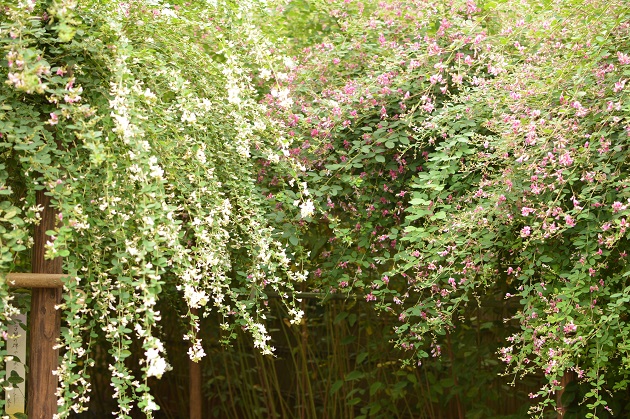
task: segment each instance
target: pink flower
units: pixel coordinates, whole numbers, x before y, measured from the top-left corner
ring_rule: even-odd
[[[619,80],[619,81],[615,83],[613,90],[614,92],[618,92],[622,90],[625,86],[625,84],[627,80],[623,79],[624,80]]]
[[[521,237],[526,237],[530,236],[531,232],[531,228],[528,226],[526,226],[522,228],[520,233]]]
[[[626,208],[626,206],[621,203],[622,202],[616,201],[612,204],[613,213],[616,213]]]
[[[584,108],[579,101],[574,101],[571,105],[575,110],[576,108],[576,116],[581,117],[586,116],[588,113],[588,109]]]
[[[563,329],[565,334],[569,333],[574,332],[577,330],[577,326],[571,321],[571,322],[565,325]]]
[[[541,193],[542,192],[542,188],[537,184],[532,184],[531,187],[531,192],[537,195]]]
[[[630,64],[630,56],[619,51],[618,53],[617,51],[617,56],[620,64],[622,65],[626,65]]]
[[[521,211],[521,212],[523,216],[527,216],[532,213],[535,212],[535,209],[528,207],[523,207]]]
[[[573,160],[568,152],[564,153],[559,159],[559,163],[564,166],[570,166],[573,162]]]
[[[383,119],[387,117],[388,115],[387,116],[387,111],[385,107],[383,106],[382,105],[380,112],[381,119]]]
[[[442,75],[438,73],[439,74],[432,75],[429,80],[431,84],[435,84],[442,81]]]
[[[54,113],[50,113],[50,119],[47,121],[49,125],[56,125],[58,122],[58,116]]]
[[[468,0],[466,5],[467,7],[467,13],[470,15],[478,12],[482,10],[481,9],[477,7],[476,3],[472,0]]]
[[[545,374],[548,375],[549,375],[555,366],[556,366],[557,362],[556,360],[550,360],[550,361],[546,369],[545,370]]]

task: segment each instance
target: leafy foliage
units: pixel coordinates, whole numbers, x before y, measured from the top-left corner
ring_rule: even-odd
[[[93,342],[101,333],[107,340],[112,361],[109,365],[120,417],[128,417],[134,404],[149,416],[158,407],[149,392],[148,377],[159,377],[169,369],[159,331],[160,312],[155,309],[158,298],[177,296],[185,301],[190,327],[184,338],[191,341],[190,358],[198,361],[204,354],[198,332],[198,309],[203,316],[213,308],[222,314],[226,339],[235,327],[246,329],[263,352],[271,353],[261,300],[267,288],[283,295],[304,276],[289,269],[290,257],[263,216],[270,210],[254,184],[253,158],[274,153],[278,146],[264,107],[257,103],[241,57],[265,58],[245,52],[251,47],[241,35],[259,36],[233,6],[223,3],[210,8],[206,3],[80,2],[62,0],[49,2],[2,2],[1,43],[6,59],[2,66],[2,109],[0,114],[2,202],[1,234],[2,274],[24,268],[28,264],[29,236],[42,208],[35,206],[35,191],[46,188],[58,213],[58,226],[48,233],[47,257],[63,256],[65,273],[63,311],[65,323],[60,342],[64,357],[59,368],[59,418],[84,409],[89,397]],[[134,340],[143,347],[142,375],[136,377],[127,361]],[[15,311],[4,278],[0,285],[3,326]],[[290,175],[293,169],[286,165],[278,169]]]
[[[604,417],[611,411],[626,411],[615,399],[627,388],[626,302],[628,193],[627,136],[628,11],[624,2],[468,2],[393,1],[379,3],[379,9],[367,12],[359,2],[329,5],[329,14],[336,18],[341,31],[303,51],[293,74],[278,81],[294,105],[269,97],[296,143],[291,155],[306,168],[304,176],[320,214],[311,224],[298,226],[305,233],[303,246],[310,251],[317,284],[333,291],[363,290],[368,301],[399,317],[398,345],[414,353],[419,361],[436,354],[453,330],[470,322],[471,310],[488,300],[516,299],[519,309],[506,317],[520,322],[522,330],[510,337],[499,355],[514,375],[543,373],[548,384],[530,396],[538,402],[532,409],[532,414],[554,405],[561,377],[570,371],[591,390],[582,393],[582,415]]]
[[[569,415],[594,417],[627,414],[628,361],[627,267],[629,194],[627,150],[630,126],[626,79],[630,76],[629,11],[623,0],[578,2],[570,0],[472,1],[391,0],[376,2],[339,1],[233,2],[80,2],[1,2],[0,40],[3,50],[0,120],[0,273],[13,272],[28,266],[31,231],[39,218],[34,191],[47,189],[60,220],[47,246],[48,256],[65,258],[63,360],[60,369],[60,418],[84,409],[94,339],[102,333],[110,346],[112,381],[122,418],[136,405],[150,416],[157,407],[149,392],[148,377],[160,376],[168,369],[159,332],[158,298],[179,298],[185,301],[191,359],[202,358],[197,309],[207,314],[210,302],[222,316],[226,339],[240,327],[253,336],[255,347],[271,353],[263,318],[268,289],[286,298],[292,324],[299,324],[304,314],[288,297],[294,283],[310,279],[311,288],[329,293],[358,293],[392,318],[397,347],[408,354],[406,364],[456,368],[452,351],[479,329],[479,312],[505,303],[505,321],[519,326],[497,353],[515,382],[525,375],[544,377],[545,385],[532,395],[532,414],[543,415],[553,407],[563,377],[577,377],[564,393]],[[17,311],[4,281],[0,279],[1,325]],[[134,341],[143,347],[142,376],[136,378],[127,361]],[[341,385],[375,376],[369,371],[354,369]],[[463,394],[456,382],[475,382],[452,373],[453,398]]]

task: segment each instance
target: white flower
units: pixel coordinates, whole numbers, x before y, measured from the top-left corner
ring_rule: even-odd
[[[293,69],[295,68],[295,64],[293,60],[289,57],[285,57],[283,61],[284,61],[285,66],[289,69]]]
[[[153,397],[148,393],[144,393],[142,397],[147,405],[143,408],[143,411],[147,412],[151,411],[155,411],[159,410],[159,406],[155,403]]]
[[[131,241],[126,240],[125,242],[126,248],[127,253],[132,256],[135,256],[139,254],[139,252],[137,248],[135,247],[133,242]]]
[[[143,93],[142,93],[144,97],[150,101],[153,101],[157,99],[156,95],[148,88],[147,87]]]
[[[239,98],[240,91],[239,87],[235,85],[232,85],[228,90],[228,102],[232,103],[233,104],[239,104],[241,101],[240,96]]]
[[[291,324],[300,324],[304,315],[304,313],[302,310],[292,309],[288,313],[293,317],[290,321]]]
[[[165,7],[161,9],[160,14],[167,17],[176,18],[177,16],[176,12],[174,10],[167,7]]]
[[[270,94],[271,92],[272,97],[276,98],[278,99],[278,103],[281,107],[286,108],[290,107],[293,103],[293,101],[289,96],[289,90],[285,88],[286,89],[277,90],[276,88],[272,88]]]
[[[315,208],[313,202],[309,199],[308,201],[304,202],[300,205],[301,215],[302,219],[313,215],[314,213]]]
[[[205,291],[197,291],[194,287],[190,285],[185,286],[184,296],[190,308],[198,308],[206,305],[208,301],[208,297]]]
[[[197,116],[194,112],[190,112],[186,110],[184,110],[182,114],[181,119],[182,122],[186,122],[193,123],[197,121]]]
[[[207,160],[206,156],[203,150],[202,149],[198,149],[196,153],[196,157],[199,162],[203,164],[206,164]]]
[[[152,155],[149,159],[149,166],[151,171],[150,174],[153,177],[160,179],[162,178],[164,173],[163,169],[159,166],[157,157],[153,156]]]
[[[268,80],[270,77],[271,79],[272,74],[270,70],[266,68],[263,68],[260,72],[260,77],[265,80]]]
[[[193,345],[193,346],[188,349],[188,353],[189,357],[193,362],[197,362],[206,355],[204,350],[202,346],[201,345],[201,339],[198,339]]]
[[[172,368],[160,354],[164,349],[162,342],[158,338],[153,338],[152,342],[154,346],[150,348],[145,351],[146,361],[148,366],[147,369],[147,377],[156,376],[154,377],[160,378],[167,371],[171,370]]]

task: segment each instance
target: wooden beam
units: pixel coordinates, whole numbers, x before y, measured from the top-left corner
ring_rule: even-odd
[[[57,369],[59,350],[54,348],[57,339],[60,335],[61,314],[55,307],[61,303],[62,297],[62,288],[33,288],[31,296],[31,307],[29,323],[30,329],[30,346],[27,409],[29,419],[51,419],[57,412],[57,377],[52,373]],[[54,229],[58,220],[57,213],[51,205],[51,197],[47,196],[44,190],[36,191],[36,204],[43,206],[40,223],[35,227],[32,260],[32,273],[57,274],[62,274],[62,262],[60,257],[49,261],[45,257],[45,244],[51,239],[46,235],[46,231]]]
[[[63,285],[61,279],[66,275],[60,274],[30,273],[12,273],[7,275],[7,282],[9,287],[16,288],[62,288]]]

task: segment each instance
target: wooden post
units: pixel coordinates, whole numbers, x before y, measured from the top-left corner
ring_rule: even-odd
[[[55,394],[57,387],[57,379],[53,372],[58,367],[58,350],[53,349],[60,334],[60,312],[54,307],[61,303],[62,288],[33,288],[31,297],[30,328],[30,355],[29,364],[27,410],[29,419],[51,419],[57,412],[57,398]],[[36,192],[36,203],[44,208],[41,213],[41,220],[35,231],[32,258],[32,273],[62,274],[62,262],[60,257],[50,261],[44,258],[46,242],[51,239],[44,232],[54,229],[57,221],[57,213],[50,205],[51,198],[42,190]]]
[[[189,389],[190,393],[189,397],[190,415],[190,419],[202,419],[202,386],[201,361],[195,362],[189,359]]]
[[[188,360],[189,366],[189,419],[202,419],[202,380],[201,361],[195,362],[190,359]],[[191,311],[193,315],[198,316],[198,309],[192,309]]]
[[[557,407],[558,419],[562,419],[566,412],[567,406],[562,405],[562,397],[568,384],[575,380],[575,373],[571,371],[566,371],[561,379],[560,386],[562,386],[562,389],[558,391],[557,396],[556,403]]]

